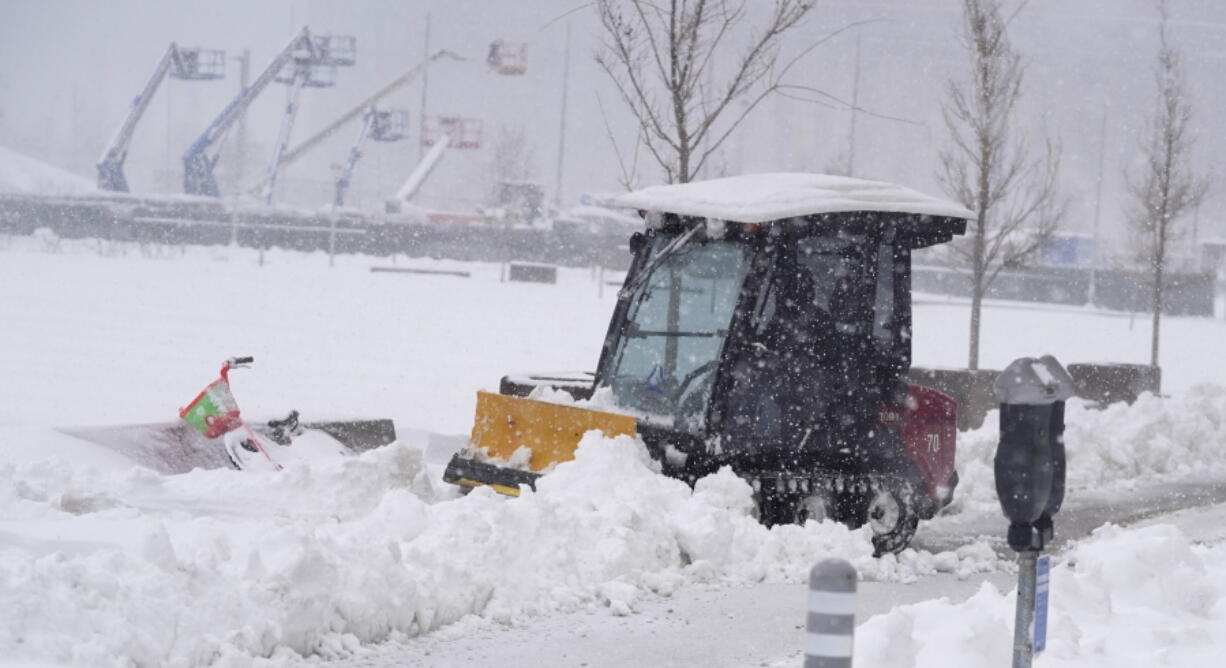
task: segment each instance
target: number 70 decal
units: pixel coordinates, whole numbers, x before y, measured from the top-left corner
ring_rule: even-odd
[[[937,453],[941,447],[941,441],[939,433],[928,433],[925,437],[928,447],[929,453]]]

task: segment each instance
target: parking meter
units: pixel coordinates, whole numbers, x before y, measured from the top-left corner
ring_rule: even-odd
[[[1074,395],[1073,379],[1053,356],[1038,358],[1020,358],[1011,363],[996,379],[994,389],[1000,404],[1000,439],[994,462],[996,488],[1002,510],[1009,520],[1008,543],[1018,554],[1018,594],[1014,629],[1013,668],[1030,668],[1035,650],[1044,647],[1047,615],[1045,588],[1042,599],[1038,597],[1038,571],[1041,563],[1046,569],[1047,558],[1039,559],[1038,555],[1054,536],[1052,518],[1063,503],[1065,470],[1064,425],[1064,401]]]
[[[1054,357],[1049,355],[1039,358],[1020,358],[1011,363],[997,378],[994,388],[1000,404],[1000,440],[994,461],[996,489],[1002,510],[1009,520],[1008,543],[1016,551],[1041,551],[1053,536],[1052,516],[1059,511],[1064,497],[1065,453],[1063,440],[1064,424],[1064,401],[1074,395],[1073,379]]]

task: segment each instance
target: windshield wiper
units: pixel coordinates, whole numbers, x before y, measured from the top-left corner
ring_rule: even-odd
[[[642,284],[657,266],[665,259],[673,255],[692,237],[698,232],[702,225],[696,225],[679,236],[662,249],[658,254],[649,261],[632,282],[622,288],[618,294],[618,300],[628,299]]]
[[[706,332],[672,331],[654,330],[644,330],[636,327],[627,333],[627,336],[631,338],[645,338],[650,336],[673,337],[724,338],[727,334],[727,330],[721,330]]]

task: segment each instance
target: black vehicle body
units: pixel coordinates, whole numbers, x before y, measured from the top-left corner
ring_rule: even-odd
[[[554,376],[504,378],[501,393],[523,395],[538,384],[555,385],[583,398],[594,391],[611,394],[620,412],[636,417],[639,435],[667,475],[691,482],[728,465],[754,486],[760,521],[770,524],[828,517],[856,526],[872,522],[879,552],[898,551],[908,543],[917,522],[950,501],[957,475],[953,473],[952,400],[905,382],[911,363],[911,252],[964,233],[965,219],[906,213],[855,211],[800,216],[761,224],[746,224],[659,212],[644,213],[648,228],[630,240],[634,257],[612,317],[594,376],[587,380]],[[448,472],[448,480],[488,478],[495,473],[464,468],[474,463],[458,455]],[[946,443],[906,427],[929,419],[949,429]],[[944,471],[936,475],[923,460],[936,457],[948,462]],[[507,481],[524,482],[526,472],[518,471]],[[946,412],[933,419],[930,403]],[[915,441],[929,437],[932,449]]]

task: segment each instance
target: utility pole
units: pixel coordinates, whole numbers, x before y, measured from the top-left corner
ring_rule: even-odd
[[[421,99],[419,113],[418,163],[423,158],[427,149],[422,142],[425,136],[425,129],[427,108],[428,92],[428,77],[429,67],[423,69],[422,78]],[[424,50],[424,58],[428,60],[430,55],[430,30],[431,16],[427,12],[425,23]]]
[[[1096,299],[1097,274],[1101,257],[1100,252],[1101,243],[1100,228],[1101,204],[1105,165],[1107,114],[1107,108],[1104,102],[1100,131],[1100,144],[1099,166],[1096,184],[1095,209],[1094,208],[1090,280],[1088,299],[1089,305],[1094,306]]]
[[[247,131],[246,114],[244,113],[238,118],[235,139],[235,156],[233,173],[234,173],[235,186],[233,192],[238,193],[243,180],[246,159],[247,139]],[[240,65],[239,93],[245,91],[249,87],[250,67],[250,49],[246,47],[238,57]]]
[[[571,25],[567,21],[566,30],[566,42],[563,65],[562,91],[556,175],[554,194],[554,201],[555,207],[560,207],[562,194],[567,109],[570,54],[571,44]]]
[[[234,181],[232,191],[237,199],[242,185],[247,155],[247,135],[246,112],[243,112],[238,118],[235,139],[235,153],[232,172]],[[239,83],[239,91],[240,95],[248,88],[250,72],[250,49],[246,48],[235,58],[240,62]],[[231,247],[238,247],[238,228],[239,224],[238,213],[231,211],[230,242]],[[260,252],[260,264],[263,265],[263,248]]]
[[[853,71],[852,107],[849,134],[849,143],[847,168],[849,177],[854,177],[855,148],[856,144],[856,129],[859,106],[858,101],[859,95],[861,64],[861,33],[857,30],[856,38],[855,61]]]
[[[89,143],[82,140],[82,134],[81,129],[83,125],[81,121],[80,104],[80,94],[79,85],[73,84],[71,91],[70,122],[71,131],[69,142],[69,147],[66,153],[66,158],[63,162],[66,164],[75,164],[76,159],[77,147],[86,145]]]
[[[247,133],[246,116],[245,112],[238,117],[233,143],[234,151],[234,158],[228,171],[230,186],[230,190],[237,194],[243,185],[246,156]],[[239,95],[249,87],[250,67],[250,49],[245,49],[231,57],[239,63],[239,82],[238,91]]]
[[[1199,240],[1199,217],[1201,204],[1199,201],[1195,206],[1193,211],[1192,240],[1194,247],[1195,252],[1195,246]]]

